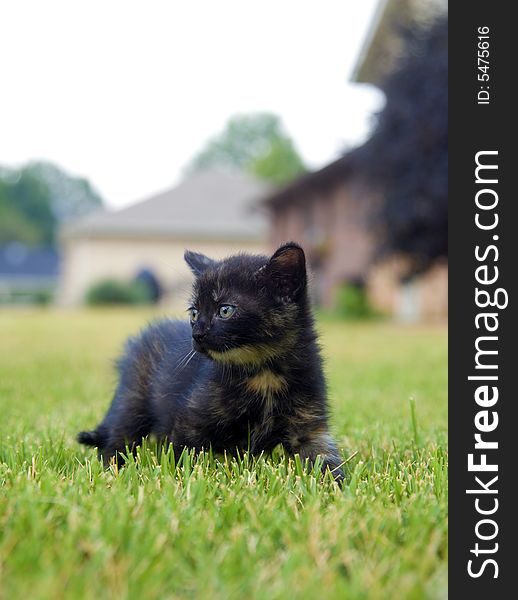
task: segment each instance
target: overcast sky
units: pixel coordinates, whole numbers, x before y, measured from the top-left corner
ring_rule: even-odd
[[[178,181],[185,165],[207,139],[222,129],[229,116],[238,112],[269,111],[279,114],[306,162],[317,169],[336,157],[340,151],[365,139],[373,112],[381,107],[381,94],[371,87],[348,82],[377,0],[305,1],[236,1],[112,0],[80,2],[49,0],[18,0],[0,4],[1,91],[0,96],[0,164],[15,165],[31,159],[51,160],[72,173],[88,177],[112,208],[139,200]]]

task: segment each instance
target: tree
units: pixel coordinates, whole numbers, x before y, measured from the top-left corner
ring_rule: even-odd
[[[86,178],[71,176],[55,165],[48,162],[33,162],[24,168],[36,178],[46,184],[49,190],[52,210],[59,222],[75,219],[103,206],[103,201],[99,194],[93,189],[90,183]]]
[[[81,216],[103,204],[102,199],[92,189],[87,180],[69,175],[51,163],[41,162],[32,162],[18,169],[8,168],[0,168],[0,244],[18,241],[31,246],[52,246],[55,242],[57,228],[61,222]]]
[[[279,185],[291,181],[306,171],[305,167],[293,144],[292,139],[280,137],[273,140],[267,153],[251,162],[249,170],[260,179],[263,179]]]
[[[52,210],[50,194],[47,185],[23,167],[19,170],[11,170],[3,169],[0,173],[0,244],[17,241],[33,246],[46,245],[51,245],[53,241],[57,220]]]
[[[287,182],[305,171],[304,163],[295,148],[292,140],[284,130],[280,118],[272,113],[256,113],[254,114],[236,115],[230,118],[223,131],[207,143],[206,147],[193,158],[187,168],[191,172],[211,167],[218,167],[238,169],[255,175],[260,178],[279,184]]]
[[[447,257],[448,249],[447,230],[448,176],[447,88],[448,72],[447,19],[442,17],[427,31],[407,32],[405,51],[397,67],[381,86],[386,96],[386,104],[378,116],[374,133],[365,145],[353,152],[353,156],[369,185],[374,185],[381,193],[382,200],[376,213],[375,223],[380,236],[382,254],[402,254],[409,259],[408,276],[423,271],[438,259]]]

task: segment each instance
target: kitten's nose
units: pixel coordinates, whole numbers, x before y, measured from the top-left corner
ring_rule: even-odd
[[[206,332],[204,331],[196,331],[198,332],[193,332],[192,335],[193,339],[198,343],[202,341],[206,334]]]

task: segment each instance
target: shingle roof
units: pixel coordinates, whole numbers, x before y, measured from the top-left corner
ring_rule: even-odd
[[[285,186],[273,191],[263,199],[262,205],[268,207],[274,207],[289,201],[303,202],[307,199],[307,195],[311,193],[316,193],[323,194],[329,189],[353,176],[356,170],[354,151],[343,156],[322,168],[317,171],[307,173],[299,177]]]
[[[240,173],[211,170],[197,173],[186,179],[176,187],[163,192],[123,209],[111,212],[105,211],[94,213],[76,222],[66,225],[62,231],[62,237],[98,237],[102,236],[167,237],[183,238],[195,236],[207,239],[225,239],[262,240],[265,236],[267,223],[266,214],[257,208],[257,203],[268,194],[269,189],[267,185]]]

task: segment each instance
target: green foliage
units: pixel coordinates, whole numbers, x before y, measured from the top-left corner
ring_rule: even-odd
[[[103,206],[103,201],[99,194],[95,191],[88,180],[84,178],[70,175],[52,163],[44,162],[34,162],[28,164],[24,169],[36,179],[44,183],[49,191],[52,210],[58,221],[62,222],[77,218]]]
[[[436,328],[399,327],[385,323],[352,324],[334,320],[320,324],[329,385],[335,433],[344,458],[348,479],[345,490],[276,450],[271,457],[253,458],[246,454],[238,459],[211,454],[176,456],[150,442],[122,469],[103,470],[93,450],[81,448],[73,439],[78,430],[95,426],[107,406],[115,384],[112,363],[127,335],[137,332],[155,313],[147,310],[0,313],[0,394],[3,402],[0,429],[0,564],[2,596],[6,598],[195,598],[215,600],[232,598],[407,599],[438,599],[447,597],[447,331]]]
[[[52,210],[50,191],[44,182],[33,174],[29,169],[22,168],[18,171],[6,172],[3,168],[0,172],[0,231],[0,244],[16,241],[20,241],[29,245],[49,245],[53,243],[57,220]]]
[[[50,289],[41,289],[34,292],[33,298],[34,300],[34,304],[40,305],[42,306],[46,306],[51,304],[54,298],[54,290]]]
[[[287,182],[305,171],[305,167],[301,158],[295,148],[292,140],[284,130],[280,118],[272,113],[254,113],[234,116],[230,119],[221,133],[209,141],[204,149],[195,156],[188,167],[191,172],[212,167],[232,168],[248,172],[273,183],[278,184]]]
[[[370,319],[378,316],[377,312],[370,305],[365,288],[352,284],[344,284],[337,290],[336,299],[336,311],[337,315],[345,319],[354,320]]]
[[[12,304],[19,305],[34,305],[45,306],[49,305],[53,302],[55,294],[53,287],[43,287],[39,289],[12,288],[0,293],[0,306]]]
[[[279,185],[285,183],[294,179],[305,171],[305,167],[300,157],[294,147],[292,139],[280,137],[273,140],[269,148],[268,152],[252,161],[249,166],[250,171],[259,178],[266,180]]]
[[[85,301],[87,305],[94,306],[116,304],[114,305],[129,304],[146,304],[152,301],[149,288],[143,282],[134,280],[132,281],[126,281],[109,278],[95,283],[88,291],[85,297]]]
[[[89,183],[84,179],[69,175],[50,163],[34,162],[17,169],[0,167],[0,245],[16,241],[32,246],[47,246],[54,245],[58,226],[62,221],[81,216],[97,207],[102,206],[102,200],[92,189]]]

